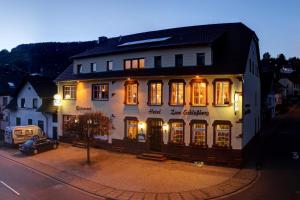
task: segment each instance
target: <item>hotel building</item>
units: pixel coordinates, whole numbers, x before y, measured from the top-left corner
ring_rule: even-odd
[[[71,120],[75,120],[76,116],[88,112],[100,111],[110,118],[114,128],[96,139],[95,146],[130,153],[158,152],[170,158],[192,161],[219,162],[234,164],[240,164],[255,135],[260,131],[260,95],[259,52],[258,39],[254,31],[241,23],[229,23],[186,27],[154,31],[110,38],[100,37],[98,47],[91,49],[72,57],[73,63],[56,80],[58,88],[58,93],[62,98],[62,103],[58,110],[58,132],[61,139],[67,140],[70,136],[63,128]]]

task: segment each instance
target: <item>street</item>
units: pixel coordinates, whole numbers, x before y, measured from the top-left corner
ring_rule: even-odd
[[[285,199],[287,200],[300,199],[300,159],[293,159],[293,155],[292,152],[300,152],[300,107],[299,105],[294,109],[288,115],[279,121],[279,126],[273,134],[263,145],[262,151],[263,155],[263,163],[261,172],[261,176],[255,184],[248,189],[244,191],[225,199],[230,200],[235,200],[239,199],[248,200],[260,200],[264,199],[281,200]]]
[[[26,200],[64,200],[68,199],[77,200],[94,200],[99,199],[81,191],[59,182],[55,180],[45,176],[14,162],[1,157],[0,158],[0,200],[20,200],[18,199]]]

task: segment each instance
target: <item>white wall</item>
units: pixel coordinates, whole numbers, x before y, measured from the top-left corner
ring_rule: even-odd
[[[0,121],[0,128],[1,130],[5,130],[5,127],[7,127],[9,123],[9,119],[7,119],[9,115],[8,110],[5,109],[6,106],[3,105],[3,98],[6,97],[8,99],[7,104],[9,104],[9,103],[12,98],[13,97],[7,96],[0,96],[0,113],[4,114],[3,115],[3,119],[1,120]]]
[[[259,63],[257,55],[257,51],[256,46],[254,41],[252,41],[249,51],[248,60],[244,77],[243,100],[243,110],[244,114],[243,119],[243,147],[252,139],[256,132],[260,131],[261,123],[261,96],[260,83],[258,63]],[[251,72],[250,69],[250,59],[252,63],[253,61]],[[246,114],[244,113],[250,108],[250,113]],[[250,107],[246,107],[247,104]]]
[[[205,65],[211,65],[212,63],[211,47],[196,47],[192,48],[190,47],[188,48],[180,48],[164,50],[146,51],[127,53],[90,58],[87,58],[74,60],[74,65],[73,72],[77,74],[76,68],[77,64],[81,64],[83,68],[82,73],[90,73],[90,63],[96,63],[97,67],[97,72],[106,71],[106,61],[113,61],[113,70],[123,70],[124,68],[123,63],[124,59],[141,58],[145,58],[145,68],[154,68],[154,56],[162,56],[162,67],[175,67],[175,54],[183,54],[183,66],[196,66],[196,53],[205,53]]]
[[[40,120],[44,122],[44,130],[46,134],[47,132],[48,137],[52,138],[52,127],[55,126],[57,127],[57,123],[53,123],[52,120],[52,114],[48,114],[35,111],[38,110],[33,108],[32,109],[32,104],[33,98],[37,98],[38,100],[38,108],[40,107],[42,103],[42,99],[39,97],[30,83],[26,83],[25,85],[19,93],[17,100],[18,104],[18,108],[16,112],[11,111],[9,115],[10,120],[10,126],[16,126],[16,119],[17,117],[21,118],[21,125],[28,125],[28,119],[32,119],[32,124],[34,125],[38,125],[38,120]],[[21,99],[25,97],[25,108],[21,108]]]
[[[138,92],[139,104],[134,106],[124,105],[124,86],[125,80],[116,80],[114,81],[108,80],[84,82],[72,82],[77,85],[77,100],[63,100],[62,105],[59,110],[59,134],[62,135],[62,115],[78,115],[88,111],[77,111],[75,106],[87,107],[91,107],[92,112],[99,111],[103,112],[106,116],[110,117],[114,114],[113,123],[115,130],[112,130],[111,138],[124,139],[124,118],[127,116],[137,117],[139,121],[145,121],[149,118],[162,118],[166,123],[171,119],[184,119],[186,123],[185,128],[185,144],[189,146],[190,140],[190,129],[189,122],[193,119],[205,119],[208,123],[208,146],[211,147],[213,143],[213,128],[212,123],[216,120],[229,120],[233,124],[232,131],[232,139],[231,143],[233,149],[242,149],[242,142],[239,136],[242,132],[242,123],[237,123],[239,117],[235,115],[233,105],[226,107],[216,107],[212,105],[213,101],[213,85],[212,83],[215,78],[230,78],[233,83],[231,93],[232,91],[232,103],[234,96],[234,91],[242,91],[242,83],[234,76],[211,76],[199,77],[208,79],[208,101],[209,105],[205,107],[192,107],[189,105],[190,99],[190,87],[189,83],[191,79],[196,77],[172,77],[172,79],[180,78],[184,78],[186,82],[185,95],[186,105],[182,107],[170,106],[168,105],[169,97],[169,89],[168,80],[171,78],[161,77],[154,80],[163,80],[163,106],[147,106],[148,90],[147,82],[152,78],[146,79],[138,79],[139,85]],[[109,101],[91,101],[91,84],[100,82],[109,83]],[[209,116],[196,116],[178,115],[174,116],[170,114],[172,109],[179,111],[187,109],[207,111],[209,112]],[[148,112],[150,108],[161,109],[161,114],[149,114]],[[62,96],[62,87],[64,83],[60,82],[59,85],[59,92]],[[164,143],[168,143],[168,135],[164,133]],[[112,97],[112,93],[116,94]]]

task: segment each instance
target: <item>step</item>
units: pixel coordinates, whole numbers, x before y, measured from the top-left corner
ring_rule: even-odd
[[[158,161],[164,161],[168,159],[162,154],[158,153],[144,153],[136,156],[138,157],[136,158],[141,159],[149,160]]]

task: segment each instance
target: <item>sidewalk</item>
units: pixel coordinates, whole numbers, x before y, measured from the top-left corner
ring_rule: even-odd
[[[97,161],[100,165],[93,164],[92,166],[87,166],[77,161],[71,164],[68,159],[73,159],[69,153],[66,153],[64,159],[52,157],[52,153],[58,155],[56,150],[43,153],[36,156],[23,156],[19,154],[13,149],[0,148],[0,156],[19,163],[64,183],[85,191],[102,197],[114,199],[128,199],[132,200],[139,199],[168,199],[172,200],[191,199],[210,199],[227,195],[247,187],[257,179],[258,175],[257,171],[251,168],[238,169],[226,168],[211,166],[205,166],[203,169],[192,165],[193,164],[174,161],[163,163],[159,163],[150,161],[138,160],[131,156],[93,149],[92,152],[96,152],[101,153],[101,160]],[[124,164],[127,164],[130,169],[132,174],[117,177],[113,177],[119,173],[116,169],[123,172]],[[73,151],[80,151],[84,152],[84,149],[75,148],[63,143],[61,148],[63,152],[68,148]],[[105,156],[109,156],[109,162],[115,163],[107,168],[105,165]],[[171,175],[170,179],[174,183],[169,183],[164,176],[164,174]],[[108,168],[112,172],[106,176],[99,176],[99,173],[107,173]],[[142,179],[144,176],[144,180],[138,180],[136,185],[127,182],[137,179]],[[137,170],[131,166],[136,166],[141,169],[136,174],[132,173]],[[191,174],[180,174],[184,170],[189,170]],[[145,184],[144,187],[136,187],[140,184]],[[178,189],[178,185],[182,185],[182,190]],[[82,158],[77,156],[77,159],[84,161]],[[170,166],[174,166],[175,170],[170,169]],[[185,184],[189,180],[192,184]],[[150,187],[154,183],[157,185]],[[81,166],[80,169],[75,166]],[[145,173],[140,176],[139,173]],[[187,180],[184,180],[185,175]],[[150,175],[155,173],[157,175]]]

